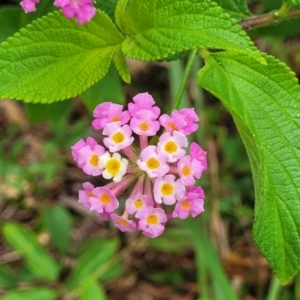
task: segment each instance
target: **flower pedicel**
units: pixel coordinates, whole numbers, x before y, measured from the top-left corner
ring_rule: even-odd
[[[79,190],[79,202],[87,208],[96,211],[101,218],[112,221],[122,232],[128,231],[139,230],[145,235],[152,238],[159,236],[163,231],[168,220],[172,218],[186,219],[190,214],[193,218],[204,211],[204,192],[200,186],[194,186],[195,180],[200,178],[207,167],[206,154],[198,144],[193,142],[190,146],[190,153],[187,154],[188,141],[186,136],[196,131],[199,127],[196,123],[199,119],[193,108],[186,108],[172,111],[171,116],[164,114],[159,117],[160,109],[156,106],[153,97],[147,93],[142,93],[135,96],[125,112],[122,105],[106,102],[99,104],[94,111],[94,118],[92,125],[96,130],[101,130],[104,136],[103,145],[99,145],[93,138],[89,137],[85,140],[78,141],[71,149],[73,158],[79,167],[88,175],[97,176],[102,175],[106,180],[110,178],[111,182],[101,187],[95,187],[89,182],[83,183],[83,190]],[[119,203],[118,196],[129,190],[129,196],[125,202],[125,211],[119,216],[118,211]],[[156,135],[161,128],[165,128],[158,139],[157,144],[153,144],[151,138]]]

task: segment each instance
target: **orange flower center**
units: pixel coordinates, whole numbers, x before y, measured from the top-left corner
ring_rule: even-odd
[[[151,157],[153,158],[150,158],[147,162],[147,167],[152,170],[155,169],[156,169],[160,166],[160,162],[155,158]]]
[[[90,164],[94,166],[95,167],[99,166],[98,165],[98,155],[94,154],[90,159]]]
[[[103,204],[107,204],[111,202],[111,200],[110,196],[106,194],[102,194],[99,198],[100,198],[100,200]]]
[[[147,218],[147,223],[150,224],[157,224],[158,222],[158,217],[156,215],[152,214],[153,215],[149,215]]]

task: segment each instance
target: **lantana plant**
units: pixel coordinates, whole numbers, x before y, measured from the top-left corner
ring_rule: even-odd
[[[199,186],[195,186],[196,180],[201,178],[203,171],[207,169],[206,153],[195,141],[189,146],[187,136],[196,131],[199,119],[193,108],[174,109],[170,115],[164,114],[160,115],[160,109],[150,94],[142,93],[133,97],[133,102],[128,103],[128,111],[122,105],[106,102],[100,104],[95,108],[92,126],[103,134],[103,145],[98,144],[92,137],[79,140],[72,148],[72,155],[78,166],[88,175],[97,176],[101,175],[105,179],[112,181],[103,186],[96,187],[87,181],[83,185],[83,190],[79,190],[79,202],[89,209],[97,212],[101,218],[106,220],[110,219],[121,231],[131,231],[138,229],[145,235],[152,238],[159,236],[164,230],[168,220],[172,218],[186,219],[189,215],[195,217],[204,211],[204,190]],[[125,204],[119,205],[126,193],[130,193],[125,198]],[[125,207],[124,211],[118,212],[119,207]]]

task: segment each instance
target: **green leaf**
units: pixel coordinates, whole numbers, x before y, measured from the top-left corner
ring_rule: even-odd
[[[69,212],[63,207],[59,206],[55,206],[49,208],[44,211],[43,220],[44,225],[46,229],[50,232],[51,239],[56,246],[61,252],[66,253],[69,249],[71,238],[70,233],[71,235],[71,229],[72,219]]]
[[[199,223],[197,219],[187,219],[182,222],[190,229],[190,233],[192,237],[194,243],[196,259],[196,264],[198,268],[198,276],[202,276],[201,271],[202,265],[206,269],[206,273],[208,273],[212,279],[213,286],[214,290],[214,297],[211,299],[220,300],[238,300],[224,270],[216,253],[209,239],[200,232],[199,229],[200,228]]]
[[[247,1],[245,0],[213,0],[227,12],[232,16],[238,19],[240,19],[251,15],[251,13],[247,5]]]
[[[185,50],[203,47],[208,48],[233,50],[248,51],[256,51],[252,42],[246,34],[236,22],[218,6],[213,2],[206,0],[202,1],[192,0],[121,0],[116,10],[116,20],[120,28],[125,31],[128,38],[122,43],[122,50],[126,56],[136,59],[145,60],[155,60],[167,58],[173,54]]]
[[[2,265],[0,265],[0,287],[5,288],[12,288],[16,285],[16,281],[15,279],[8,268],[6,266]]]
[[[118,47],[116,51],[113,59],[114,63],[119,74],[124,82],[129,83],[131,82],[131,78],[129,70],[126,62],[125,57],[121,49],[121,47]]]
[[[29,269],[35,274],[41,278],[48,279],[46,280],[52,281],[56,280],[59,271],[59,267],[55,260],[50,257],[43,248],[37,241],[36,236],[31,232],[17,224],[11,223],[6,223],[3,227],[3,231],[4,237],[8,244],[23,256]]]
[[[89,111],[92,112],[98,104],[106,101],[110,101],[115,103],[124,104],[124,95],[122,91],[121,81],[115,69],[112,65],[104,78],[100,81],[84,92],[81,96]]]
[[[84,25],[77,25],[74,20],[69,20],[59,12],[50,13],[45,17],[35,21],[0,45],[0,98],[14,98],[28,102],[37,102],[48,103],[76,96],[103,77],[108,70],[115,48],[123,41],[123,37],[106,14],[98,10],[96,15],[91,21]]]
[[[272,57],[266,56],[260,61],[243,53],[226,52],[206,55],[206,65],[199,73],[198,82],[203,87],[219,98],[232,115],[246,147],[250,160],[254,180],[256,197],[254,231],[254,239],[263,254],[267,259],[283,285],[290,281],[300,267],[300,217],[299,213],[300,195],[300,182],[299,178],[300,160],[300,142],[297,137],[300,129],[300,93],[295,76],[285,65]]]
[[[292,5],[297,6],[295,7],[300,7],[300,0],[291,0]]]
[[[45,105],[46,104],[36,103],[25,103],[24,108],[25,106],[26,113],[29,120],[31,124],[35,124],[42,121],[45,122],[49,121],[56,122],[62,118],[66,119],[66,116],[70,110],[71,107],[73,107],[73,102],[71,101],[66,101],[62,102],[57,102]],[[64,137],[65,139],[65,132],[63,132]],[[60,132],[62,132],[61,127],[60,128]]]
[[[52,300],[57,299],[57,294],[55,291],[45,288],[33,288],[29,290],[19,291],[12,291],[6,294],[2,299],[3,300]]]
[[[83,283],[80,287],[80,299],[83,300],[106,300],[107,298],[105,293],[103,289],[96,279],[90,277],[86,279],[85,279]]]
[[[70,289],[74,288],[80,285],[84,279],[88,277],[88,276],[92,276],[96,278],[100,277],[105,274],[106,268],[103,272],[99,272],[103,267],[116,251],[118,246],[118,242],[116,239],[112,239],[108,240],[108,239],[99,238],[94,240],[84,252],[80,255],[78,259],[78,263],[71,276],[67,284]]]

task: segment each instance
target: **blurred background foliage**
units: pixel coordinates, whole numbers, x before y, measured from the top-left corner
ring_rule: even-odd
[[[208,170],[199,183],[206,191],[205,213],[195,219],[171,221],[163,235],[155,239],[148,239],[138,233],[122,234],[107,222],[100,220],[97,215],[88,211],[77,203],[77,193],[83,182],[98,180],[86,175],[76,168],[70,154],[70,148],[78,139],[90,136],[99,139],[99,134],[90,127],[93,108],[102,101],[111,101],[126,105],[136,93],[149,91],[163,111],[168,111],[181,81],[185,61],[159,62],[148,63],[128,60],[132,78],[132,85],[123,84],[112,66],[104,79],[76,98],[48,105],[30,104],[4,99],[0,101],[0,221],[2,235],[0,245],[0,295],[3,300],[80,299],[86,300],[119,299],[154,299],[251,300],[300,299],[300,275],[286,287],[281,287],[251,239],[251,230],[254,213],[254,193],[248,158],[231,117],[217,100],[196,85],[196,73],[202,65],[200,59],[195,62],[190,82],[181,105],[195,108],[200,117],[200,130],[191,138],[201,144],[208,153]],[[300,21],[296,20],[278,25],[249,32],[259,49],[275,56],[287,63],[299,77],[300,71],[300,45],[299,41]],[[42,0],[35,13],[25,15],[16,1],[0,1],[0,41],[4,40],[26,24],[54,9],[52,0]],[[252,14],[259,14],[278,8],[282,2],[278,0],[248,1]],[[96,6],[103,9],[112,17],[114,0],[107,1],[97,0]]]

